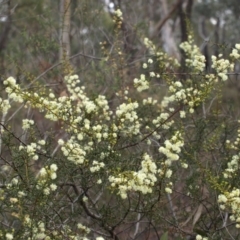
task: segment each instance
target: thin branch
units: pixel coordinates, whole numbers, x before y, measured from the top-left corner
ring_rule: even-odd
[[[166,16],[158,22],[153,31],[153,33],[151,37],[152,38],[156,37],[161,29],[168,20],[177,9],[179,5],[181,5],[183,2],[183,0],[178,0],[172,7],[172,8]]]
[[[140,224],[141,215],[142,214],[138,213],[137,218],[137,222],[135,227],[135,231],[134,231],[133,235],[134,239],[135,237],[138,233]]]
[[[59,62],[55,64],[50,67],[45,71],[35,78],[31,83],[27,85],[24,89],[26,89],[30,87],[32,85],[38,80],[45,75],[50,71],[59,66],[62,64],[63,64],[63,62]],[[71,60],[79,56],[81,56],[89,58],[96,60],[105,60],[105,58],[101,58],[89,55],[87,55],[82,53],[78,53],[74,55],[69,58],[69,60]]]
[[[167,196],[169,203],[172,214],[176,224],[178,225],[178,221],[174,210],[171,196],[168,192],[167,195]]]
[[[154,130],[149,133],[139,141],[132,144],[127,145],[117,149],[117,150],[121,150],[131,147],[135,146],[139,144],[148,138],[155,132],[163,125],[175,115],[181,110],[183,106],[180,106],[177,110],[170,115],[165,121],[160,124],[160,126],[156,127]]]
[[[1,125],[0,128],[0,154],[1,156],[2,148],[2,140],[3,126]],[[4,124],[6,117],[7,113],[4,113],[1,120],[1,124],[3,124]]]
[[[82,198],[84,194],[84,192],[80,194],[80,193],[77,187],[74,183],[63,183],[65,184],[61,184],[61,186],[68,185],[72,187],[75,193],[78,197],[78,200],[86,213],[86,214],[94,219],[98,220],[102,220],[102,218],[100,216],[96,215],[89,210],[86,205]]]

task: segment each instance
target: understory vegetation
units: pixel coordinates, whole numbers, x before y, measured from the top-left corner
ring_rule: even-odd
[[[117,8],[110,11],[112,19],[105,13],[94,11],[94,15],[100,16],[106,29],[101,29],[102,35],[94,42],[86,37],[85,41],[86,49],[91,45],[97,51],[90,54],[81,52],[70,56],[67,39],[61,47],[54,43],[52,33],[47,31],[44,36],[22,34],[36,49],[26,50],[27,54],[36,57],[39,61],[32,70],[26,70],[29,66],[19,54],[18,59],[10,52],[18,46],[8,46],[5,50],[7,63],[11,63],[13,74],[9,71],[2,75],[0,105],[0,214],[0,239],[17,239],[49,240],[56,239],[86,240],[129,239],[150,239],[172,240],[195,239],[199,240],[238,239],[240,224],[240,184],[239,171],[240,123],[238,105],[234,91],[238,91],[236,83],[240,53],[240,44],[235,43],[233,47],[226,49],[219,46],[217,55],[211,54],[208,61],[199,46],[195,43],[193,31],[189,22],[187,29],[187,39],[178,44],[181,56],[167,54],[154,41],[147,37],[142,26],[142,32],[137,26],[133,27],[133,35],[123,35],[128,26],[124,17],[124,10]],[[44,15],[50,10],[41,5],[35,5],[43,12],[34,20],[40,28],[46,26]],[[60,52],[60,63],[50,64],[46,59],[54,60],[55,56],[48,51],[53,49]],[[75,41],[71,46],[73,53],[77,47]],[[131,44],[124,37],[134,38]],[[112,32],[111,38],[107,36],[106,30]],[[97,24],[97,20],[93,18],[91,23]],[[23,63],[23,69],[19,62],[19,58]],[[43,55],[37,56],[39,50]]]

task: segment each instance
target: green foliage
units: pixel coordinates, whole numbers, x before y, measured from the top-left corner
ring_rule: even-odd
[[[163,240],[196,238],[201,239],[227,239],[230,233],[235,240],[239,237],[240,217],[239,161],[240,131],[236,104],[227,105],[228,97],[225,93],[227,82],[233,81],[240,56],[240,44],[231,49],[223,47],[224,55],[211,56],[211,66],[206,70],[206,59],[189,32],[188,41],[179,45],[186,57],[183,68],[175,57],[170,57],[149,39],[145,38],[148,25],[140,13],[141,20],[137,21],[134,13],[145,4],[127,3],[122,5],[123,13],[117,9],[108,12],[102,1],[73,1],[71,6],[71,50],[76,56],[70,56],[69,61],[56,63],[60,45],[58,41],[58,3],[41,1],[36,4],[21,0],[18,5],[13,16],[13,27],[3,56],[4,79],[0,101],[0,201],[0,239],[97,239],[159,239]],[[203,1],[196,6],[195,11],[208,17],[213,16],[209,5]],[[220,12],[223,7],[215,2]]]
[[[168,232],[164,233],[161,237],[160,240],[168,240]]]

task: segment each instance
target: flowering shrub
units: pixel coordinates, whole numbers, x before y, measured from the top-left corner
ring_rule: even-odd
[[[229,77],[229,72],[234,70],[235,61],[239,59],[239,43],[232,51],[228,59],[224,59],[222,55],[212,57],[212,69],[206,74],[205,67],[205,58],[189,36],[189,41],[180,45],[186,56],[185,64],[189,75],[184,79],[174,71],[180,66],[177,60],[171,58],[157,49],[148,38],[143,40],[150,56],[142,64],[142,72],[128,86],[124,85],[115,95],[113,105],[107,95],[90,95],[76,73],[65,76],[66,94],[59,96],[49,88],[36,92],[33,87],[27,89],[17,83],[13,76],[4,80],[5,99],[0,98],[1,124],[0,146],[1,168],[1,228],[0,235],[3,239],[125,239],[130,236],[134,239],[145,236],[146,229],[159,237],[165,232],[174,232],[176,237],[192,236],[197,239],[217,239],[229,225],[228,216],[238,229],[240,225],[240,191],[236,182],[227,180],[236,178],[239,171],[239,137],[232,143],[233,139],[228,139],[226,123],[219,126],[214,126],[214,108],[210,106],[207,114],[205,108],[212,96]],[[33,109],[44,115],[45,120],[51,122],[50,127],[44,132],[40,132],[35,121],[28,114],[26,119],[25,109],[29,112]],[[154,81],[164,81],[167,89],[164,96],[153,95]],[[118,9],[114,19],[117,26],[121,26],[122,14]],[[22,109],[22,114],[12,112],[17,108]],[[16,128],[15,124],[21,124],[21,129]],[[59,128],[55,132],[54,127],[58,124]],[[157,64],[159,68],[154,68],[153,64]],[[217,159],[212,164],[210,159]],[[203,106],[203,114],[199,111]]]

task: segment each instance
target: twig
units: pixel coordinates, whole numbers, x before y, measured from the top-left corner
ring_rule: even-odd
[[[2,140],[3,126],[1,125],[0,128],[0,154],[1,156],[2,148]],[[6,118],[7,113],[3,114],[1,121],[1,124],[5,124],[4,123]]]
[[[133,237],[134,239],[137,234],[139,230],[140,221],[141,217],[141,215],[142,214],[138,213],[137,218],[137,222],[135,226],[135,230],[133,234]]]
[[[168,193],[167,192],[167,197],[169,202],[171,211],[176,224],[178,225],[178,221],[174,210],[173,207],[172,199],[170,194]]]
[[[169,12],[165,17],[158,22],[155,28],[151,37],[152,38],[156,36],[159,32],[163,26],[171,16],[177,9],[180,4],[182,4],[183,0],[178,0],[175,5],[174,4],[172,8]]]
[[[155,132],[164,124],[169,120],[177,113],[182,109],[182,106],[180,106],[177,110],[170,115],[165,121],[161,123],[161,125],[157,127],[152,131],[144,137],[139,141],[135,143],[127,145],[117,149],[117,150],[121,150],[131,147],[135,146],[139,144],[145,140],[149,137]]]
[[[29,88],[32,84],[38,80],[50,71],[62,64],[64,63],[62,62],[58,62],[60,63],[57,63],[50,67],[45,71],[38,76],[30,83],[25,87],[25,89]],[[87,55],[82,53],[78,53],[72,56],[67,60],[69,60],[73,59],[79,56],[81,56],[89,58],[96,60],[104,60],[104,58],[94,57],[96,56]]]

